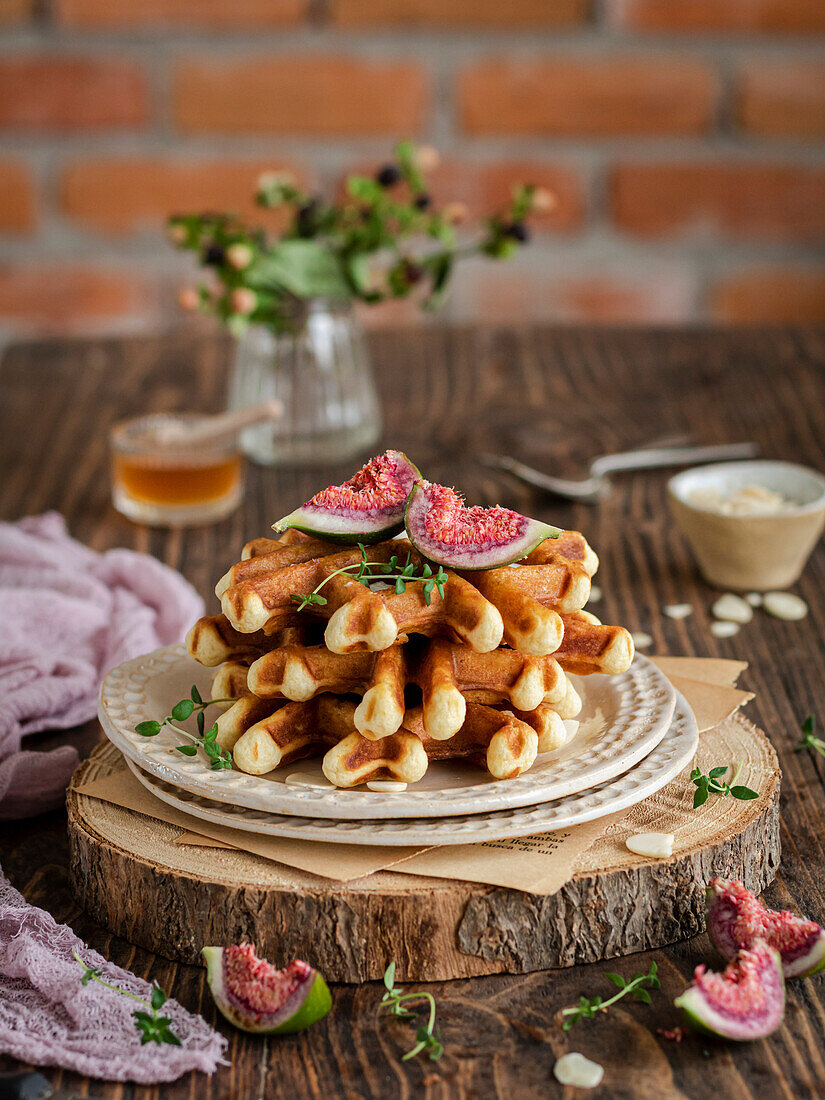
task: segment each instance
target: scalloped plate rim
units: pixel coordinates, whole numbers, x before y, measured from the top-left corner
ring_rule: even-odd
[[[491,781],[488,777],[476,784],[437,790],[409,788],[403,793],[378,793],[370,791],[289,786],[281,781],[230,771],[210,771],[200,757],[186,758],[173,752],[170,730],[156,738],[144,739],[134,732],[135,723],[156,716],[140,710],[140,698],[147,682],[180,667],[181,685],[213,673],[192,660],[181,644],[165,647],[123,663],[108,673],[101,686],[99,718],[106,736],[140,768],[190,794],[266,812],[355,820],[362,818],[439,817],[467,813],[481,813],[551,801],[597,785],[631,768],[655,748],[668,728],[675,707],[676,691],[664,675],[650,660],[639,654],[628,672],[609,679],[612,686],[624,683],[626,695],[634,695],[622,707],[643,706],[645,697],[659,695],[650,714],[626,718],[625,740],[635,721],[643,726],[629,746],[617,740],[617,751],[600,748],[601,758],[589,763],[584,753],[564,761],[555,770],[535,768],[514,780]],[[581,678],[582,694],[587,697],[587,678]],[[288,766],[283,775],[308,761]],[[564,768],[571,774],[566,779],[558,774]],[[592,756],[598,755],[591,747],[585,751]],[[110,697],[122,693],[120,702]]]
[[[363,820],[356,822],[272,814],[238,807],[233,814],[214,801],[195,795],[183,800],[174,787],[141,770],[132,760],[127,759],[128,767],[143,786],[167,804],[197,819],[251,833],[316,842],[358,844],[376,847],[439,846],[488,842],[549,833],[598,819],[629,808],[659,791],[676,777],[694,757],[700,740],[696,720],[684,697],[677,693],[675,712],[667,735],[645,759],[623,774],[591,788],[549,803],[439,819]],[[193,821],[193,831],[197,833],[197,821]],[[642,780],[643,772],[653,772]]]

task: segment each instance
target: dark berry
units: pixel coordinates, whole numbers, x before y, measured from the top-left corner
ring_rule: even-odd
[[[530,235],[529,230],[525,224],[521,222],[516,222],[506,227],[504,231],[505,235],[521,243],[526,243],[529,239]]]
[[[216,266],[224,265],[225,260],[225,251],[222,246],[215,244],[211,244],[205,250],[203,258],[205,264]]]
[[[426,193],[422,193],[414,197],[413,204],[416,209],[425,210],[431,206],[432,200],[430,195]]]
[[[415,285],[424,277],[424,269],[420,265],[407,261],[404,266],[404,273],[406,280],[409,285]]]
[[[399,182],[401,178],[401,174],[399,168],[391,163],[382,167],[376,174],[376,182],[383,187],[389,187],[393,186]]]
[[[315,228],[316,217],[320,201],[316,198],[312,198],[297,211],[297,228],[300,235],[304,237],[312,236]]]

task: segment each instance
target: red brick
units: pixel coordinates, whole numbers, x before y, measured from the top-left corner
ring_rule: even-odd
[[[714,317],[729,323],[787,323],[792,324],[825,323],[825,269],[809,270],[775,268],[743,273],[730,277],[717,284],[712,293],[711,306]]]
[[[11,57],[7,55],[0,60],[0,126],[25,129],[73,130],[139,126],[146,121],[148,114],[147,88],[141,68],[131,60],[72,56],[51,57],[45,56]]]
[[[128,321],[145,309],[148,299],[148,289],[142,282],[121,272],[98,268],[48,266],[0,267],[0,317],[7,327],[13,327],[23,332],[52,333],[75,333],[95,330],[117,322]]]
[[[659,32],[702,32],[825,33],[825,4],[820,0],[608,0],[611,20],[635,30]]]
[[[468,4],[466,0],[331,0],[331,17],[334,24],[345,27],[389,26],[394,27],[509,28],[540,27],[567,27],[587,22],[590,12],[590,0],[511,0],[504,4],[499,0],[475,0]]]
[[[0,232],[17,233],[25,233],[34,229],[36,221],[35,202],[32,180],[28,168],[21,163],[3,160],[0,164]]]
[[[738,121],[745,130],[764,135],[783,137],[825,137],[825,62],[789,61],[774,63],[761,60],[747,66],[741,76],[737,106]]]
[[[460,316],[484,322],[505,324],[550,321],[569,323],[639,324],[678,323],[689,320],[694,313],[696,293],[693,276],[680,270],[659,271],[649,276],[638,276],[627,273],[549,275],[498,266],[478,267],[456,286],[455,305]]]
[[[668,58],[559,58],[530,61],[498,59],[483,60],[467,69],[459,79],[459,113],[464,130],[472,134],[541,134],[575,136],[634,134],[642,135],[697,134],[708,130],[713,116],[717,84],[713,71],[699,61]]]
[[[536,160],[508,161],[480,164],[449,159],[443,161],[436,170],[427,173],[428,187],[437,207],[453,201],[466,204],[471,218],[481,218],[506,206],[510,199],[513,187],[520,183],[529,183],[550,190],[558,203],[550,213],[531,216],[530,223],[536,229],[552,231],[569,231],[581,227],[585,219],[586,199],[582,180],[577,172],[567,167]],[[352,167],[346,174],[371,174],[380,166],[378,161]],[[343,178],[338,193],[344,195]]]
[[[659,163],[649,164],[623,163],[615,169],[612,182],[612,210],[617,225],[627,231],[649,237],[715,233],[727,238],[807,241],[825,236],[825,170],[770,164],[739,164],[704,162],[688,164]]]
[[[411,134],[421,130],[429,100],[427,76],[419,66],[404,61],[374,62],[338,56],[285,56],[274,58],[228,62],[189,60],[179,63],[174,80],[174,113],[178,126],[185,131],[246,132],[270,132],[325,135]]]
[[[0,0],[0,25],[5,26],[9,26],[19,24],[27,21],[31,19],[33,15],[33,0]]]
[[[55,0],[55,17],[61,24],[88,29],[120,28],[150,26],[200,26],[218,30],[278,27],[298,24],[307,18],[308,0],[218,0]]]
[[[145,226],[160,227],[170,213],[212,209],[237,211],[271,227],[282,224],[282,219],[264,213],[253,201],[256,182],[262,171],[286,169],[302,180],[305,175],[293,166],[271,161],[181,161],[170,159],[109,158],[80,161],[68,166],[62,177],[60,193],[62,207],[69,216],[93,228],[115,234],[127,233]]]

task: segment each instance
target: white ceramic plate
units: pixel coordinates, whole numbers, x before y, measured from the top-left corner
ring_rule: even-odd
[[[627,773],[584,791],[541,805],[436,819],[428,818],[347,821],[273,814],[237,806],[233,807],[180,790],[148,774],[127,759],[127,763],[139,781],[161,800],[196,818],[245,831],[290,838],[337,843],[354,843],[372,846],[441,845],[475,843],[546,833],[593,820],[629,807],[655,793],[677,775],[693,759],[698,743],[698,729],[692,712],[681,695],[677,695],[673,720],[665,736],[651,753]]]
[[[337,819],[432,817],[485,812],[545,802],[587,789],[626,771],[653,750],[667,731],[675,704],[675,690],[651,661],[638,655],[628,673],[612,677],[598,675],[574,679],[584,703],[576,736],[564,747],[538,757],[531,770],[516,779],[496,780],[479,768],[464,762],[432,762],[424,778],[403,792],[371,792],[364,787],[344,790],[285,784],[286,776],[297,771],[323,779],[319,758],[297,762],[263,776],[251,776],[236,770],[212,771],[202,752],[189,759],[174,750],[182,738],[167,727],[156,737],[146,738],[134,732],[137,723],[166,716],[176,701],[188,696],[193,681],[208,699],[213,672],[195,663],[181,646],[171,646],[125,663],[108,674],[102,685],[99,712],[100,721],[109,739],[143,770],[187,792],[227,804],[271,812]]]

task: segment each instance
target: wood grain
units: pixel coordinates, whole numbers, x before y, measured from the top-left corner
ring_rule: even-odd
[[[477,465],[476,454],[494,448],[572,476],[595,454],[686,431],[705,443],[755,439],[765,454],[825,469],[825,331],[711,332],[434,328],[414,334],[385,332],[370,338],[387,419],[386,444],[406,450],[435,479],[458,485],[477,503],[501,502],[585,533],[602,558],[599,582],[605,593],[600,617],[650,632],[655,652],[743,658],[751,663],[742,685],[758,693],[747,714],[772,737],[783,769],[782,867],[765,900],[825,920],[825,760],[793,752],[802,718],[819,709],[825,673],[825,551],[820,544],[797,590],[812,606],[807,620],[786,624],[761,613],[733,639],[717,640],[709,632],[712,592],[702,583],[666,509],[663,473],[619,478],[613,496],[598,508],[562,505],[538,497]],[[605,1065],[605,1082],[593,1097],[695,1098],[723,1088],[726,1100],[819,1098],[825,1094],[825,979],[792,983],[784,1026],[770,1039],[738,1047],[690,1038],[677,1046],[656,1032],[678,1022],[672,1005],[697,963],[714,961],[705,935],[664,950],[614,962],[520,976],[500,975],[424,987],[436,992],[446,1052],[440,1063],[399,1061],[411,1034],[403,1023],[377,1022],[378,984],[336,987],[334,1013],[306,1034],[270,1042],[225,1029],[233,1063],[210,1080],[196,1075],[160,1089],[104,1084],[49,1070],[50,1080],[112,1100],[335,1097],[507,1098],[562,1094],[550,1075],[557,1055],[574,1048]],[[222,524],[178,534],[135,527],[111,511],[105,433],[115,419],[143,410],[221,407],[230,348],[218,339],[175,338],[36,343],[8,348],[0,365],[0,516],[8,519],[54,507],[67,515],[73,534],[100,550],[121,544],[150,552],[183,571],[205,596],[243,543],[324,483],[340,480],[350,469],[251,470],[245,507]],[[0,829],[3,868],[14,884],[116,962],[158,980],[186,1006],[216,1020],[199,969],[167,962],[108,934],[77,908],[68,890],[65,815],[53,814]],[[606,970],[632,975],[655,958],[664,981],[654,1009],[624,1002],[610,1015],[561,1033],[552,1014],[583,994],[607,993]],[[679,622],[662,616],[661,607],[674,602],[692,602],[694,615]],[[67,736],[87,751],[98,737],[92,725]],[[38,738],[39,748],[67,740],[62,733]]]

